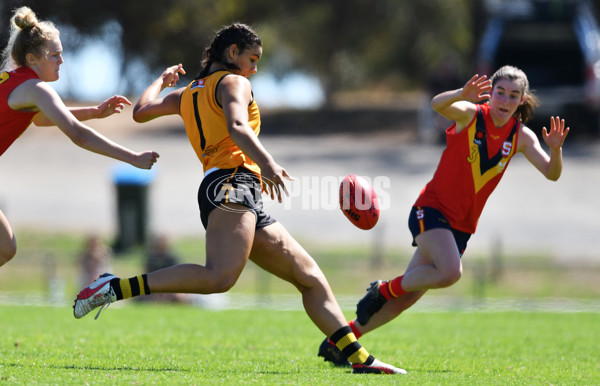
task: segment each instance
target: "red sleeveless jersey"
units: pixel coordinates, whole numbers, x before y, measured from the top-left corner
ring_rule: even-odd
[[[490,107],[486,104],[478,105],[478,111],[471,123],[463,130],[456,134],[456,122],[446,130],[446,140],[447,144],[432,180],[424,188],[414,205],[422,207],[432,207],[441,211],[454,229],[473,234],[476,229],[478,221],[487,200],[500,181],[511,159],[516,151],[518,136],[519,122],[515,117],[511,118],[507,124],[499,128],[495,127],[490,114]]]
[[[0,155],[2,155],[23,132],[27,129],[37,112],[29,112],[14,110],[8,105],[8,97],[13,90],[24,82],[31,79],[39,79],[36,73],[28,67],[24,66],[9,72],[4,72],[0,73]]]

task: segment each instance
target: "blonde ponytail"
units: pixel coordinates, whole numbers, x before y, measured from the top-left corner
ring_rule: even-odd
[[[11,32],[8,44],[2,52],[2,70],[9,70],[26,64],[26,56],[30,53],[37,57],[44,54],[43,49],[46,43],[55,39],[59,38],[59,32],[55,25],[49,21],[39,21],[35,13],[26,5],[15,10],[10,21]]]
[[[11,20],[12,24],[13,24],[20,29],[23,30],[34,27],[38,22],[37,18],[34,12],[27,6],[22,7],[17,9]]]

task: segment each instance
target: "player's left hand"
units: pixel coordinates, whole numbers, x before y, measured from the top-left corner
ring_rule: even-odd
[[[558,117],[551,117],[551,125],[549,132],[546,127],[543,127],[542,134],[543,139],[546,144],[552,149],[560,149],[564,142],[570,129],[569,127],[565,128],[565,120]]]
[[[120,113],[122,109],[123,109],[125,105],[133,105],[126,97],[118,95],[114,95],[102,103],[97,107],[98,111],[97,118],[104,118],[109,116],[115,113]]]

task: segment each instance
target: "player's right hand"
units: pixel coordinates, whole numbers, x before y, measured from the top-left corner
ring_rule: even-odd
[[[492,84],[491,80],[484,75],[480,76],[476,74],[463,86],[462,93],[464,99],[474,103],[477,103],[489,99],[492,88]]]
[[[161,75],[162,81],[162,89],[169,87],[175,87],[180,78],[180,74],[185,75],[186,73],[181,63],[167,68]]]

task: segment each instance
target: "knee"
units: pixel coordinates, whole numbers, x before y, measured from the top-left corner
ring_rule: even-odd
[[[0,266],[4,265],[5,264],[9,261],[16,255],[17,249],[16,243],[11,243],[10,245],[0,250]]]
[[[299,289],[300,293],[310,289],[321,287],[328,287],[329,285],[325,276],[316,264],[309,269],[298,270],[294,276],[295,279],[295,283],[292,283]]]
[[[211,289],[210,293],[221,293],[228,292],[234,286],[237,281],[237,278],[226,275],[215,275],[210,282],[210,289]]]
[[[439,284],[440,288],[443,288],[448,287],[458,282],[462,275],[462,266],[459,265],[458,267],[451,269],[448,270],[442,273]]]

